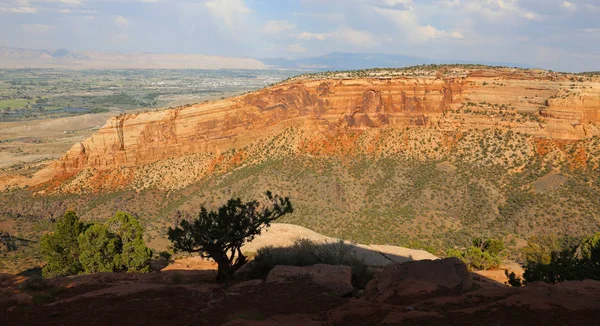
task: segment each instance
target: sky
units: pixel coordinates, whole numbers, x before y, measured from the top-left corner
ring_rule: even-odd
[[[264,58],[286,57],[291,58],[318,56],[333,52],[374,53],[397,54],[444,60],[507,62],[563,71],[581,71],[600,70],[600,0],[293,0],[0,0],[0,46],[40,49],[66,49],[80,51],[121,52],[183,53]]]

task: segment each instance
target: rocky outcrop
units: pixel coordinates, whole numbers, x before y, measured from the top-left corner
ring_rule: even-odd
[[[333,296],[344,296],[352,293],[354,289],[352,285],[352,269],[348,266],[337,265],[337,266],[322,264],[316,264],[316,265],[300,267],[298,266],[287,266],[279,265],[274,267],[270,272],[266,279],[266,283],[283,283],[292,281],[300,278],[307,277],[315,284],[321,287]]]
[[[456,258],[449,258],[438,260],[427,260],[415,261],[391,265],[381,272],[377,278],[370,282],[365,290],[364,298],[369,301],[380,303],[393,303],[397,304],[429,296],[438,292],[447,293],[460,293],[471,289],[473,282],[472,277],[463,262]]]
[[[317,244],[334,244],[340,240],[330,237],[328,237],[301,226],[283,223],[275,223],[267,230],[242,247],[243,252],[256,252],[260,249],[266,247],[288,247],[293,246],[295,241],[299,239],[306,239]],[[370,245],[353,243],[349,241],[344,241],[345,245],[349,247],[349,253],[364,261],[366,265],[376,267],[383,267],[391,264],[417,260],[433,260],[438,259],[438,257],[426,251],[396,246],[386,245]]]

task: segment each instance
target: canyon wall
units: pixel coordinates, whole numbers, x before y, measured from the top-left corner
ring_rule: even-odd
[[[290,127],[326,134],[353,133],[370,128],[388,128],[401,129],[409,127],[434,128],[451,131],[466,129],[505,128],[539,137],[571,141],[600,135],[600,78],[573,81],[573,76],[553,74],[541,71],[506,69],[480,69],[465,72],[459,75],[428,74],[410,76],[347,78],[297,79],[245,95],[219,101],[154,112],[126,114],[111,119],[92,137],[76,145],[63,157],[38,174],[30,183],[38,183],[53,177],[73,175],[87,168],[104,169],[142,165],[193,154],[213,153],[242,148],[258,140],[280,133]]]

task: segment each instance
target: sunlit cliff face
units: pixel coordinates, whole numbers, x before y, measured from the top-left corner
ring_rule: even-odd
[[[243,149],[262,140],[293,130],[295,134],[302,133],[304,138],[341,138],[375,130],[403,130],[410,128],[448,132],[491,129],[510,130],[543,139],[562,141],[574,141],[600,135],[600,78],[556,74],[543,71],[492,68],[486,69],[439,71],[415,71],[401,75],[382,72],[365,77],[337,76],[318,78],[300,78],[249,94],[224,100],[161,111],[121,115],[110,120],[95,134],[84,142],[74,145],[66,155],[31,179],[15,182],[33,185],[53,179],[73,176],[86,169],[103,170],[105,174],[115,175],[115,169],[138,167],[165,160],[203,155],[213,160],[222,153],[234,149],[239,150],[235,164],[242,164],[249,156]],[[306,148],[307,139],[292,145],[296,154]],[[198,162],[198,168],[210,174],[209,162]],[[134,177],[121,175],[118,182],[125,184],[132,182]]]

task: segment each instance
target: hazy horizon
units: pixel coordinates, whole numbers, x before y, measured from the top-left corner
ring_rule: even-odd
[[[600,4],[592,0],[351,0],[297,0],[287,1],[231,0],[5,0],[0,7],[0,46],[30,49],[65,49],[81,52],[184,54],[255,58],[301,58],[322,56],[334,52],[388,54],[442,60],[504,62],[563,71],[585,71],[600,70],[600,26],[596,18],[600,11]]]

